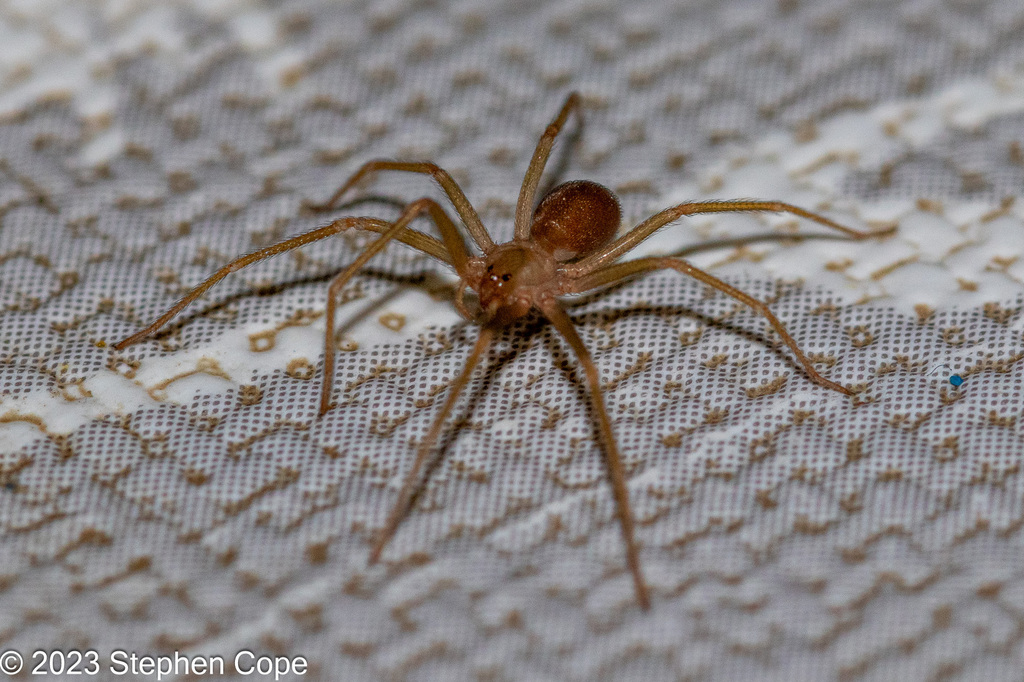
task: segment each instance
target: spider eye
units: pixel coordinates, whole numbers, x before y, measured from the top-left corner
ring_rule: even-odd
[[[502,275],[502,281],[509,281],[511,278],[511,274],[505,273],[507,274]]]

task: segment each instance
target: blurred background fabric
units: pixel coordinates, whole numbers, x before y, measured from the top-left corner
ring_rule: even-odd
[[[81,1],[6,0],[0,17],[0,650],[95,649],[106,668],[113,650],[234,656],[239,650],[309,659],[308,680],[1018,680],[1024,667],[1024,404],[1021,382],[1024,353],[1024,6],[1017,0],[610,2]],[[394,219],[412,199],[444,196],[425,176],[380,172],[331,215],[303,212],[302,203],[323,201],[367,159],[432,160],[452,172],[498,242],[511,238],[514,203],[537,138],[574,89],[584,103],[557,143],[544,184],[585,177],[614,188],[623,203],[624,230],[660,209],[689,199],[750,197],[787,200],[860,230],[898,229],[893,237],[854,242],[788,215],[696,216],[664,229],[633,254],[678,253],[768,303],[825,376],[861,391],[852,399],[813,383],[763,318],[731,298],[669,271],[570,301],[569,312],[596,360],[626,468],[652,610],[638,609],[585,386],[570,349],[538,318],[517,323],[495,343],[446,427],[436,464],[378,566],[366,559],[424,434],[477,335],[453,310],[454,276],[442,265],[394,243],[346,288],[340,309],[332,410],[317,418],[327,285],[369,237],[347,233],[232,274],[153,338],[118,352],[112,348],[232,258],[348,214]]]

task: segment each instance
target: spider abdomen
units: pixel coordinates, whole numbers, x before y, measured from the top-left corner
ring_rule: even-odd
[[[592,253],[610,241],[619,228],[621,217],[619,202],[611,190],[593,181],[572,181],[557,186],[549,192],[537,206],[530,229],[531,238],[559,262],[564,262]]]

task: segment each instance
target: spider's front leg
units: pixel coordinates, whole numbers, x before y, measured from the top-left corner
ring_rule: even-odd
[[[163,314],[142,330],[114,344],[114,348],[119,351],[144,339],[155,333],[175,316],[229,274],[260,261],[320,240],[350,229],[359,228],[381,232],[391,227],[387,222],[366,218],[342,218],[327,225],[242,256],[228,263],[190,291]],[[396,236],[403,242],[437,257],[444,258],[443,250],[439,250],[440,244],[432,244],[428,241],[411,238],[406,232]],[[421,237],[426,235],[413,235]]]
[[[336,276],[329,287],[326,311],[326,324],[324,354],[324,376],[321,390],[320,415],[325,414],[330,407],[330,397],[334,367],[335,329],[334,323],[336,306],[339,295],[344,286],[371,258],[382,250],[391,240],[399,237],[413,219],[425,213],[432,219],[441,233],[448,251],[447,258],[440,259],[453,267],[462,279],[466,278],[469,256],[464,243],[455,226],[436,202],[428,198],[423,198],[409,204],[398,219],[373,242],[344,270]]]
[[[474,369],[486,352],[497,330],[493,327],[486,324],[480,328],[480,334],[462,370],[450,386],[448,395],[426,434],[418,445],[417,454],[412,466],[405,476],[397,498],[388,516],[371,549],[369,560],[370,565],[377,562],[389,540],[393,537],[400,523],[408,511],[420,483],[422,469],[431,453],[446,419],[454,407],[459,396],[469,382]]]
[[[577,111],[577,115],[582,120],[580,95],[576,92],[570,92],[560,111],[539,139],[521,187],[514,220],[514,237],[523,241],[529,237],[531,216],[533,215],[535,195],[542,175],[556,138],[573,110]]]

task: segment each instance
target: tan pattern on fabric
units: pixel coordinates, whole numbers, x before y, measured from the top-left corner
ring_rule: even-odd
[[[96,649],[107,671],[111,653],[306,656],[312,679],[1018,679],[1024,618],[1022,529],[1024,230],[1020,29],[1024,12],[1015,2],[908,4],[895,9],[863,3],[664,3],[625,11],[606,5],[421,4],[288,2],[261,6],[138,2],[0,8],[0,341],[0,651]],[[589,177],[618,191],[630,225],[677,200],[752,196],[801,204],[860,230],[899,226],[892,240],[851,244],[786,216],[701,217],[661,232],[643,253],[679,253],[769,304],[826,377],[866,389],[852,400],[811,383],[762,317],[700,284],[666,272],[572,302],[570,312],[596,361],[626,466],[653,610],[637,610],[599,444],[572,353],[549,327],[531,317],[500,338],[460,402],[439,462],[377,567],[366,559],[421,437],[477,337],[454,312],[451,273],[399,246],[390,247],[347,289],[340,313],[333,410],[317,419],[327,281],[371,237],[347,234],[233,274],[156,339],[118,352],[111,349],[230,258],[327,222],[300,210],[304,200],[322,201],[364,160],[381,157],[435,160],[453,173],[497,239],[508,239],[521,176],[537,137],[570,88],[582,91],[587,124],[574,145],[558,146],[553,159],[563,179]],[[408,200],[440,194],[423,178],[384,173],[341,213],[393,219]],[[965,379],[956,389],[941,365]]]

